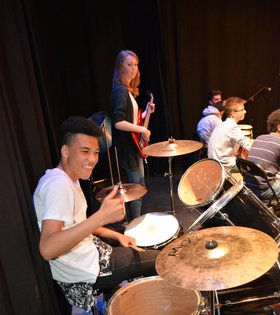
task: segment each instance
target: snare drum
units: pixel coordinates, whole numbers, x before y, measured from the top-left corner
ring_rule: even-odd
[[[180,235],[181,232],[181,228],[178,221],[175,216],[161,212],[152,212],[154,213],[149,213],[136,218],[129,223],[125,229],[124,234],[134,238],[136,241],[136,245],[140,247],[154,249],[160,249],[162,248]]]
[[[279,314],[280,310],[280,276],[279,257],[277,262],[269,271],[259,278],[251,282],[241,286],[230,289],[218,291],[218,304],[222,314],[226,315],[235,314],[249,314],[253,315],[260,314]]]
[[[202,298],[200,292],[185,289],[172,285],[157,276],[155,277],[150,277],[136,280],[124,286],[113,295],[108,304],[108,314],[111,315],[157,315],[191,315],[200,314],[200,311],[202,303]]]
[[[201,207],[208,204],[212,203],[222,190],[226,177],[224,169],[221,163],[214,159],[207,158],[199,161],[193,164],[183,175],[179,183],[178,188],[178,195],[181,201],[188,206],[193,207]]]
[[[269,209],[258,197],[241,182],[238,182],[230,188],[216,201],[205,211],[201,214],[195,222],[188,228],[188,232],[196,231],[202,228],[221,226],[228,226],[233,225],[253,228],[264,232],[271,236],[275,241],[279,241],[280,229],[280,219],[273,213]],[[225,182],[225,186],[229,185]]]
[[[253,129],[252,125],[240,124],[238,124],[241,129],[241,130],[245,137],[247,137],[251,139],[253,139]]]

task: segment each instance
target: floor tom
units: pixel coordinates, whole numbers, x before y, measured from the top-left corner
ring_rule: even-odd
[[[197,291],[189,290],[178,287],[168,283],[161,278],[157,276],[155,277],[150,277],[136,280],[124,286],[113,295],[108,304],[108,315],[137,315],[141,314],[150,315],[166,315],[164,314],[173,315],[191,315],[200,314],[200,311],[202,303],[202,299],[201,294]]]

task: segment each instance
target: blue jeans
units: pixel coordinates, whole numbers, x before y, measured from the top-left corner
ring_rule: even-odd
[[[72,307],[72,315],[92,315],[94,314],[90,311],[91,312],[87,312],[84,310],[79,308],[74,305]]]
[[[267,190],[261,190],[258,195],[259,195],[260,199],[268,200],[273,196],[272,192],[270,188],[265,189]],[[276,180],[272,185],[273,188],[278,198],[280,198],[280,180]]]
[[[128,183],[133,183],[145,185],[144,171],[144,167],[143,160],[139,155],[138,158],[138,168],[135,170],[130,169],[126,169],[126,174]],[[138,199],[133,201],[126,203],[126,216],[128,221],[130,221],[137,217],[141,215],[141,210],[142,200]]]

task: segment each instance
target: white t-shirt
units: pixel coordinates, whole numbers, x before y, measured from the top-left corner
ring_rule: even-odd
[[[133,108],[133,123],[136,124],[138,123],[138,105],[135,99],[131,93],[129,91],[129,95],[132,102]]]
[[[41,178],[34,193],[33,198],[39,226],[41,231],[42,221],[48,219],[63,221],[66,229],[71,227],[85,220],[87,205],[85,198],[78,181],[75,184],[68,175],[57,167],[46,171],[45,175]],[[97,249],[92,240],[94,236],[90,235],[82,241],[68,252],[55,259],[49,261],[51,268],[53,278],[58,281],[70,283],[77,282],[95,282],[100,270],[99,263],[99,254]]]
[[[240,127],[233,118],[228,118],[214,129],[210,137],[208,144],[208,157],[215,159],[221,162],[226,169],[226,170],[230,170],[234,166],[236,162],[236,155],[240,146],[248,151],[249,151],[251,144],[249,139],[245,137],[240,128]]]

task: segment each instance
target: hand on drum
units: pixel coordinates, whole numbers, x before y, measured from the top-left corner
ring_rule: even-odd
[[[100,214],[101,212],[104,220],[103,225],[105,225],[111,223],[118,222],[123,220],[125,216],[125,206],[124,202],[123,197],[117,197],[118,193],[118,186],[115,186],[111,192],[104,198],[99,210]]]
[[[144,252],[145,250],[141,248],[136,245],[136,240],[133,238],[129,236],[123,234],[119,234],[118,236],[118,240],[121,246],[125,247],[129,247],[139,252]]]

